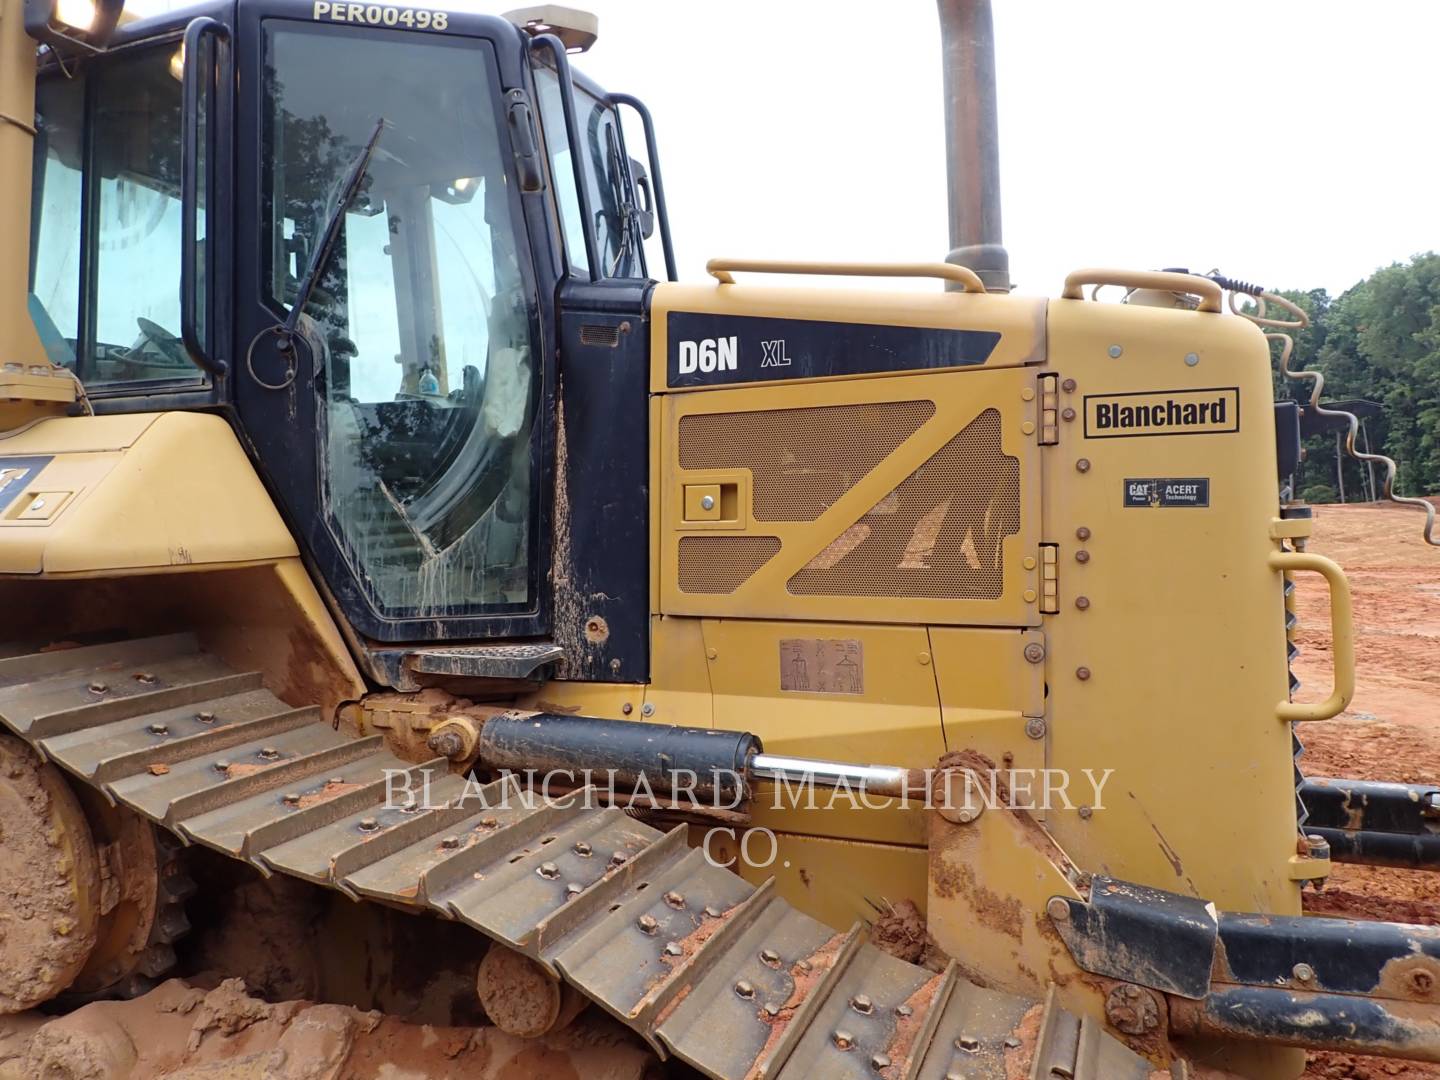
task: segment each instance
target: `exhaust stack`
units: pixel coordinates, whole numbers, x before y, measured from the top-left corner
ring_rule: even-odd
[[[949,212],[950,251],[946,261],[975,270],[990,291],[1010,291],[1009,259],[1002,240],[993,19],[990,0],[938,0],[943,55]]]

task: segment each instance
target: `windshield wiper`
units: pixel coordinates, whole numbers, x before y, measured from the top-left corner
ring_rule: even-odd
[[[357,193],[386,123],[385,118],[380,116],[371,135],[349,167],[336,204],[321,235],[321,241],[314,249],[298,288],[296,299],[283,327],[283,341],[293,340],[300,316],[304,310],[335,245],[347,210]]]

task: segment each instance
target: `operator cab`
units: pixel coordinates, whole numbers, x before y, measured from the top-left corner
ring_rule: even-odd
[[[229,417],[346,622],[369,644],[372,675],[400,686],[410,648],[456,641],[548,641],[556,632],[550,586],[554,485],[588,480],[556,458],[568,366],[581,342],[564,340],[572,314],[608,329],[643,327],[650,281],[645,248],[658,216],[665,231],[649,117],[635,99],[608,93],[570,70],[564,38],[586,39],[553,24],[556,9],[515,21],[436,9],[281,0],[242,0],[129,22],[99,55],[47,53],[37,91],[30,310],[51,358],[80,376],[97,411],[217,410]],[[644,521],[646,334],[628,333],[625,349],[610,349],[606,387],[577,372],[573,392],[634,425],[635,445],[594,466]],[[644,124],[650,168],[629,157],[620,106],[633,105]],[[634,598],[647,573],[631,556],[625,590]],[[643,644],[623,667],[643,663]]]

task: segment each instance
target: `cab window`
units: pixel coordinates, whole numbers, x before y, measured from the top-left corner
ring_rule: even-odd
[[[592,210],[599,262],[597,278],[644,278],[646,274],[638,224],[633,217],[634,193],[630,191],[623,140],[616,110],[577,84],[574,94],[583,177]],[[558,77],[553,69],[541,65],[535,69],[543,125],[568,259],[573,270],[590,272],[581,221],[580,205],[576,190],[571,147],[568,141]]]
[[[32,215],[31,314],[51,359],[76,371],[90,388],[116,384],[203,381],[180,341],[180,167],[181,89],[173,44],[106,58],[80,78],[47,77],[38,84]],[[204,244],[204,217],[201,213],[200,238]]]

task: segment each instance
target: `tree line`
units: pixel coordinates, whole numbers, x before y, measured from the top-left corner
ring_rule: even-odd
[[[1397,460],[1397,494],[1428,495],[1440,492],[1440,254],[1429,252],[1382,269],[1334,298],[1325,289],[1281,292],[1308,312],[1312,325],[1296,333],[1291,370],[1318,370],[1326,377],[1322,402],[1360,399],[1381,405],[1379,413],[1364,420],[1371,450]],[[1342,488],[1348,501],[1364,500],[1370,480],[1361,463],[1344,455],[1337,471],[1335,434],[1326,433],[1306,439],[1306,458],[1296,484],[1301,497],[1311,502],[1338,502]],[[1276,362],[1276,399],[1309,400],[1310,383],[1281,379]],[[1375,482],[1383,485],[1383,471],[1376,467]]]

